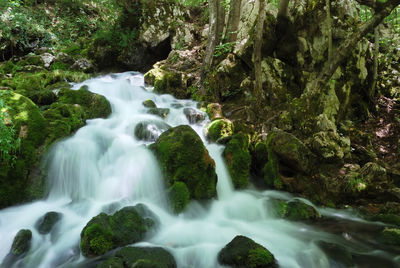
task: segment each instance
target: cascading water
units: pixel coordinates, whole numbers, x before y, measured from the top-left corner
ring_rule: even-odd
[[[274,198],[289,200],[293,197],[286,193],[271,191],[262,192],[254,190],[234,191],[222,158],[222,146],[207,143],[203,134],[204,123],[191,125],[204,141],[211,156],[215,160],[218,177],[218,198],[209,202],[205,205],[193,201],[181,215],[173,215],[168,212],[162,176],[155,157],[146,147],[149,142],[139,141],[133,135],[135,127],[138,123],[148,120],[159,121],[163,120],[155,115],[147,114],[142,102],[147,99],[153,100],[159,107],[170,108],[170,114],[163,121],[172,126],[190,124],[183,112],[184,107],[196,108],[196,103],[188,100],[177,100],[169,95],[157,95],[145,90],[142,74],[129,72],[92,79],[76,86],[88,85],[90,91],[103,95],[111,102],[113,113],[109,118],[91,120],[72,137],[56,144],[47,157],[47,161],[50,192],[47,199],[16,207],[8,208],[0,211],[0,260],[4,259],[9,251],[14,237],[19,229],[29,229],[33,231],[32,246],[26,257],[14,263],[14,267],[89,267],[94,264],[82,257],[79,248],[80,232],[89,220],[101,212],[112,213],[125,206],[144,202],[159,218],[161,225],[156,234],[138,245],[155,245],[163,247],[173,254],[179,267],[219,267],[217,256],[219,250],[237,235],[246,235],[269,249],[274,255],[281,267],[343,267],[332,258],[327,256],[317,245],[316,241],[324,241],[336,243],[363,256],[377,256],[378,260],[384,260],[394,267],[400,264],[400,260],[390,253],[380,250],[374,250],[368,242],[349,238],[344,235],[331,234],[302,223],[296,223],[276,218],[268,208],[269,201]],[[48,211],[60,212],[62,216],[56,227],[50,234],[42,235],[35,228],[36,221]],[[318,209],[324,215],[336,219],[344,218],[348,221],[363,225],[362,221],[339,211]]]

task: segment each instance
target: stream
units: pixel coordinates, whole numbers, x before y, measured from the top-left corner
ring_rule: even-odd
[[[148,120],[160,120],[171,126],[190,124],[183,112],[184,107],[197,108],[197,103],[190,100],[179,100],[169,95],[156,95],[144,86],[143,74],[131,72],[101,76],[73,86],[75,90],[86,84],[91,91],[105,96],[111,102],[112,114],[106,119],[87,120],[87,124],[70,137],[57,143],[43,160],[48,172],[49,193],[45,199],[0,210],[0,264],[10,251],[13,239],[20,229],[30,229],[32,233],[32,244],[28,255],[14,263],[13,267],[95,267],[99,261],[84,258],[79,250],[80,233],[90,219],[102,212],[110,214],[126,206],[143,203],[158,216],[161,222],[156,234],[135,245],[164,247],[174,256],[179,267],[222,267],[217,260],[217,253],[237,235],[243,235],[266,247],[275,257],[280,267],[304,267],[308,268],[333,267],[347,267],[345,252],[351,252],[354,267],[400,267],[400,251],[380,244],[376,236],[383,228],[383,224],[367,222],[355,216],[350,211],[316,208],[325,218],[320,224],[294,222],[276,218],[268,203],[274,199],[290,200],[295,197],[287,193],[275,191],[262,191],[252,188],[242,191],[234,191],[222,156],[223,146],[207,143],[203,132],[207,120],[199,124],[190,125],[201,137],[216,165],[218,180],[217,188],[218,198],[202,203],[192,201],[183,214],[176,215],[169,213],[161,172],[154,155],[145,147],[152,142],[139,141],[133,134],[136,124]],[[35,223],[48,211],[55,211],[62,214],[62,218],[48,235],[42,235],[36,230]],[[142,101],[151,99],[161,108],[169,108],[170,112],[165,119],[147,113]]]

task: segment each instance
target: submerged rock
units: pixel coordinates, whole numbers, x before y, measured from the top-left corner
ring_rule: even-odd
[[[13,241],[11,249],[11,253],[15,256],[19,256],[24,254],[28,252],[30,248],[31,245],[32,233],[29,229],[23,229],[18,232]]]
[[[146,112],[150,114],[156,115],[162,118],[166,118],[168,115],[170,111],[170,109],[168,108],[151,108]]]
[[[305,203],[299,200],[295,200],[287,202],[283,200],[273,200],[269,208],[272,210],[272,214],[280,218],[283,218],[294,221],[309,220],[314,220],[320,218],[321,216],[317,210],[312,206]]]
[[[136,138],[140,140],[149,141],[156,141],[161,134],[165,131],[172,127],[162,121],[150,120],[152,121],[146,121],[138,123],[135,128],[134,133]]]
[[[382,232],[382,237],[384,242],[387,244],[393,245],[400,246],[400,229],[396,228],[385,228]]]
[[[102,213],[91,219],[84,228],[81,233],[81,241],[80,246],[83,255],[90,258],[102,255],[113,249],[140,241],[144,238],[145,234],[153,228],[157,221],[156,216],[145,206],[139,203],[138,205],[125,207],[112,215],[112,216]]]
[[[248,137],[243,134],[235,134],[232,138],[227,144],[224,150],[223,155],[225,159],[233,184],[236,189],[241,189],[246,187],[249,183],[250,171],[251,157],[250,153],[248,149],[249,145]]]
[[[151,147],[159,162],[163,173],[166,180],[166,184],[169,189],[171,202],[180,202],[177,204],[171,204],[176,212],[182,211],[186,205],[187,199],[187,192],[182,184],[174,184],[177,182],[183,182],[190,194],[190,199],[206,199],[214,197],[216,193],[217,176],[215,172],[215,162],[210,156],[201,139],[197,134],[190,126],[183,125],[166,130]]]
[[[151,268],[149,267],[158,268],[173,268],[177,267],[176,261],[172,255],[166,250],[160,247],[124,247],[115,254],[115,256],[109,259],[97,266],[99,268],[107,268],[111,267],[116,268],[127,268],[134,267]]]
[[[218,260],[221,264],[230,266],[235,267],[245,267],[260,268],[275,267],[275,259],[272,253],[268,251],[265,247],[255,242],[251,239],[244,236],[236,236],[233,240],[224,247],[218,254]]]
[[[206,126],[206,137],[211,141],[219,143],[225,143],[230,139],[233,134],[234,126],[232,122],[230,120],[226,119],[216,119]]]
[[[41,218],[35,223],[36,228],[40,234],[48,234],[52,229],[57,222],[61,219],[62,216],[63,215],[57,212],[48,212]]]
[[[154,103],[155,102],[149,99],[146,100],[142,102],[142,103],[144,107],[149,108],[157,108],[156,104]]]
[[[190,124],[199,123],[205,120],[205,115],[204,113],[193,108],[185,108],[184,107],[183,112],[188,120]]]

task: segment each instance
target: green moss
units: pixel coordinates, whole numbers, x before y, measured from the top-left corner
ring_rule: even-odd
[[[32,233],[30,230],[26,229],[21,229],[17,234],[14,239],[12,244],[11,251],[14,256],[18,256],[28,252],[30,248],[31,245]]]
[[[295,221],[300,220],[310,220],[319,218],[321,216],[313,207],[302,202],[298,200],[294,200],[296,201],[290,201],[287,205],[286,213],[285,214],[285,218]]]
[[[81,240],[80,247],[84,256],[89,257],[93,257],[102,255],[109,251],[118,247],[134,243],[142,240],[145,234],[155,223],[155,216],[144,205],[137,205],[133,207],[125,207],[110,216],[104,213],[102,213],[91,219],[84,228],[81,233]]]
[[[208,153],[202,141],[195,131],[190,126],[179,126],[165,131],[158,139],[155,144],[151,147],[154,151],[160,164],[162,170],[165,176],[167,186],[170,187],[177,181],[185,183],[190,193],[190,198],[199,199],[205,199],[214,197],[216,193],[216,185],[217,177],[215,171],[215,163]]]
[[[149,108],[157,108],[156,104],[151,100],[149,99],[142,102],[142,103],[144,107]]]
[[[185,206],[186,207],[190,200],[190,193],[185,183],[178,181],[177,181],[173,183],[173,185],[168,189],[168,193],[170,204],[170,205],[174,213],[178,213],[184,210]]]
[[[278,170],[278,159],[277,155],[273,152],[270,146],[270,143],[273,137],[273,133],[270,133],[267,138],[266,145],[267,150],[268,160],[263,169],[264,179],[265,183],[269,186],[271,187],[275,187],[277,189],[282,189],[282,184]]]
[[[394,228],[385,228],[382,232],[382,237],[385,243],[387,244],[400,246],[400,229]]]
[[[248,137],[243,134],[235,134],[232,138],[227,144],[224,150],[223,154],[233,183],[236,189],[242,189],[248,186],[249,181],[250,171],[251,157],[248,149],[249,145]]]
[[[378,221],[390,224],[394,224],[395,225],[400,226],[400,216],[396,214],[389,213],[387,214],[381,214],[375,215],[371,217],[370,216],[370,220],[374,221]]]
[[[261,267],[266,264],[269,264],[274,262],[274,257],[269,251],[264,249],[260,247],[255,249],[249,250],[248,261],[248,267],[252,268],[256,268]]]
[[[219,119],[212,121],[206,128],[206,136],[212,141],[216,142],[223,143],[230,139],[233,133],[234,129],[233,123],[229,120],[227,119]]]

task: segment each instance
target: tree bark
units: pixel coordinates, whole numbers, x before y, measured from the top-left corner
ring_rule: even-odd
[[[374,30],[374,38],[375,36],[374,45],[374,53],[373,72],[373,79],[371,89],[369,95],[370,100],[373,100],[375,93],[377,81],[378,73],[378,66],[379,46],[379,41],[380,37],[379,32],[379,26],[376,26]]]
[[[327,89],[325,87],[338,67],[345,59],[358,42],[368,33],[370,32],[383,21],[383,19],[389,15],[394,8],[400,4],[400,0],[388,0],[385,4],[378,12],[376,12],[370,20],[362,25],[355,31],[340,45],[336,51],[335,55],[330,62],[326,62],[323,67],[316,79],[308,83],[306,87],[305,91],[302,95],[303,100],[305,97],[308,101],[308,105],[316,95],[321,94],[325,94]]]
[[[332,37],[332,24],[330,8],[330,0],[326,0],[326,10],[327,16],[326,21],[327,19],[328,35],[328,62],[331,62],[333,50]]]
[[[279,0],[279,6],[278,13],[278,17],[288,17],[288,7],[290,0]]]
[[[206,90],[204,86],[204,81],[206,74],[209,70],[211,67],[214,53],[216,45],[217,45],[217,32],[218,4],[219,0],[209,0],[209,33],[208,38],[207,45],[203,62],[201,74],[201,79],[200,83],[201,83],[200,93],[204,95],[206,94]]]
[[[219,45],[222,37],[223,31],[225,26],[225,22],[226,12],[225,8],[222,4],[222,0],[216,0],[217,4],[217,21],[216,40],[216,45]]]
[[[237,33],[239,25],[240,20],[241,10],[242,0],[231,0],[230,3],[230,8],[228,18],[226,34],[228,43],[229,42],[235,42],[237,38]]]
[[[262,41],[263,29],[265,18],[265,0],[260,0],[258,19],[256,25],[255,31],[254,50],[254,66],[255,78],[254,93],[256,100],[256,110],[259,111],[261,110],[264,97],[263,98],[262,78],[261,53]]]

